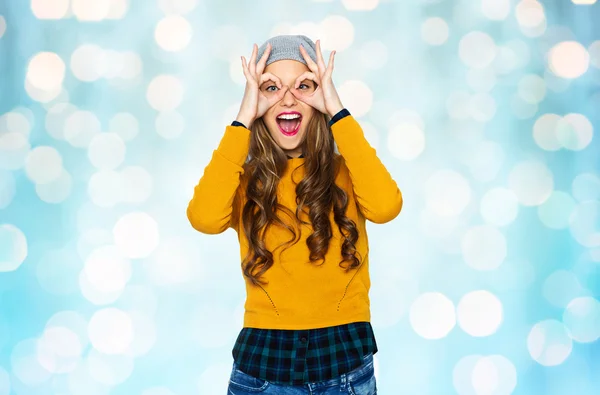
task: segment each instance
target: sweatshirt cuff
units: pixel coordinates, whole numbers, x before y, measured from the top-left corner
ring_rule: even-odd
[[[234,120],[231,125],[232,126],[241,126],[245,128],[247,128],[244,124],[236,120]]]
[[[335,123],[341,119],[351,114],[350,113],[346,108],[344,108],[341,110],[333,116],[329,122],[329,125],[330,127]]]

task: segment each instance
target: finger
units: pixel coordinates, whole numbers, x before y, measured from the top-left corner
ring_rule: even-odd
[[[300,75],[296,80],[294,84],[294,89],[298,88],[301,82],[307,79],[314,81],[317,85],[320,85],[320,82],[318,78],[315,73],[308,71],[306,71]]]
[[[253,47],[253,49],[251,57],[249,63],[249,70],[254,76],[255,74],[256,66],[257,47],[257,46],[254,42]]]
[[[325,75],[331,75],[334,67],[334,56],[336,52],[335,50],[331,52],[329,59],[329,63],[325,73]]]
[[[325,70],[326,66],[322,55],[320,43],[320,39],[316,41],[316,46],[317,64],[320,70]]]
[[[242,67],[245,77],[247,78],[251,77],[249,73],[248,66],[246,62],[246,60],[244,56],[241,56],[242,62]]]
[[[262,86],[263,83],[270,80],[276,84],[278,88],[282,89],[282,85],[281,82],[278,77],[271,73],[267,72],[262,74],[261,75],[259,79],[259,86]]]
[[[302,44],[300,44],[300,51],[303,57],[307,63],[307,65],[311,71],[316,72],[318,72],[318,67],[317,65],[312,59],[309,55],[305,48],[304,48]]]
[[[271,44],[269,43],[268,42],[265,50],[261,58],[258,63],[256,71],[257,74],[262,74],[263,70],[264,70],[267,59],[268,59],[271,48]]]

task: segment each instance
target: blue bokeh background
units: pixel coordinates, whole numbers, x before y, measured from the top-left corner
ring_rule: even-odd
[[[188,224],[184,209],[226,127],[237,115],[244,88],[240,56],[250,57],[252,45],[277,34],[305,34],[322,42],[325,60],[336,49],[334,80],[341,97],[403,192],[404,206],[398,218],[388,224],[369,224],[372,322],[380,349],[374,360],[380,394],[539,395],[591,395],[600,393],[600,143],[596,136],[600,121],[600,7],[595,1],[425,0],[406,2],[387,0],[298,1],[104,0],[7,0],[0,2],[0,395],[48,394],[97,395],[113,394],[176,395],[225,393],[231,368],[231,349],[242,324],[245,293],[236,234],[231,229],[220,235],[201,235]]]

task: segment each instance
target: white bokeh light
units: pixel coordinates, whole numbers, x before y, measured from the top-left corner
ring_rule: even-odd
[[[517,198],[511,190],[505,188],[497,187],[486,192],[483,196],[480,203],[480,212],[484,220],[491,225],[500,226],[505,226],[514,222],[517,217],[519,207]]]
[[[109,307],[96,311],[90,319],[88,326],[88,334],[90,342],[95,349],[104,354],[121,354],[127,351],[131,344],[134,336],[132,318],[125,312],[116,308]]]
[[[485,92],[481,92],[474,94],[469,98],[468,107],[469,115],[475,120],[481,122],[485,122],[489,121],[493,118],[496,113],[496,101],[489,93]]]
[[[578,202],[582,202],[588,200],[600,200],[600,179],[599,175],[590,172],[578,174],[575,178],[572,183],[572,195]]]
[[[18,269],[28,256],[28,246],[26,237],[20,229],[11,224],[0,224],[0,251],[0,273],[13,271]]]
[[[38,184],[46,184],[57,180],[61,175],[63,171],[62,162],[62,157],[58,151],[54,148],[49,146],[41,146],[33,149],[27,157],[25,165],[26,174],[29,179]]]
[[[578,204],[569,219],[570,223],[570,232],[574,239],[580,244],[587,247],[600,247],[600,201],[596,200],[587,200]]]
[[[11,351],[10,358],[10,362],[13,374],[20,382],[28,386],[33,387],[40,385],[50,379],[51,373],[40,364],[37,354],[38,343],[38,339],[32,338],[27,338],[15,344]]]
[[[179,106],[183,98],[184,90],[183,84],[177,77],[169,75],[159,75],[152,79],[147,89],[146,97],[151,107],[158,111],[168,111],[173,110]]]
[[[459,395],[477,395],[473,387],[472,376],[474,367],[482,357],[481,355],[467,355],[469,356],[462,357],[454,366],[452,373],[453,384],[454,388]]]
[[[576,297],[586,294],[586,290],[581,285],[577,277],[573,272],[561,269],[553,272],[544,280],[542,291],[542,295],[554,306],[562,308],[566,307],[569,302]]]
[[[4,209],[9,206],[12,202],[16,194],[16,181],[14,176],[12,172],[0,169],[0,210]]]
[[[0,367],[0,395],[10,395],[11,393],[11,388],[10,377],[7,371]],[[1,38],[1,33],[0,36]]]
[[[543,163],[533,160],[528,160],[516,164],[510,172],[508,181],[509,187],[516,195],[520,203],[526,206],[536,206],[541,204],[551,195],[554,185],[553,175]]]
[[[449,34],[449,28],[447,22],[443,18],[437,17],[432,17],[427,19],[422,23],[421,28],[421,37],[424,42],[430,45],[437,46],[444,44],[448,40]]]
[[[524,76],[519,80],[518,87],[518,93],[521,98],[525,101],[532,104],[536,104],[541,102],[544,98],[546,94],[546,83],[544,79],[538,75],[534,74],[529,74]]]
[[[358,117],[363,116],[370,111],[373,101],[373,94],[369,86],[362,81],[358,80],[348,80],[341,84],[338,90],[340,98],[350,110],[353,114],[353,116]]]
[[[110,119],[109,126],[109,132],[115,133],[119,135],[123,141],[131,141],[138,135],[139,131],[139,123],[137,119],[133,114],[125,112],[121,112],[116,114]]]
[[[58,326],[52,326],[45,329],[37,344],[37,358],[39,363],[48,371],[52,373],[65,373],[73,371],[77,366],[80,360],[83,350],[77,334],[67,328]]]
[[[93,166],[99,169],[112,170],[121,165],[125,158],[126,147],[124,142],[118,134],[114,133],[101,133],[95,135],[92,139],[88,148],[88,157]]]
[[[128,11],[129,7],[128,2],[131,0],[110,0],[110,8],[108,13],[106,17],[108,19],[121,19],[125,16]]]
[[[474,226],[468,229],[463,236],[461,243],[461,248],[464,260],[473,269],[485,271],[497,269],[502,263],[507,255],[507,243],[503,234],[495,227],[488,225]]]
[[[562,146],[559,141],[556,133],[558,124],[562,117],[557,114],[551,113],[547,113],[540,116],[535,122],[533,128],[533,137],[537,145],[541,148],[548,151],[558,151]]]
[[[105,51],[97,45],[93,44],[82,44],[73,51],[70,61],[70,68],[76,78],[82,81],[89,82],[95,81],[104,76],[105,73],[108,66],[108,60]]]
[[[411,325],[414,331],[420,336],[426,339],[440,339],[445,337],[454,327],[456,323],[456,317],[454,303],[443,294],[436,292],[428,292],[420,295],[412,304],[410,308],[409,319]]]
[[[157,247],[159,240],[159,236],[158,225],[155,219],[145,212],[134,212],[123,215],[114,225],[113,232],[115,243],[124,254],[128,257],[134,259],[147,257]]]
[[[590,59],[589,55],[585,47],[577,41],[565,41],[560,43],[559,43],[550,49],[548,56],[549,69],[556,75],[563,78],[571,79],[579,77],[588,70]]]
[[[51,91],[58,88],[62,85],[65,75],[66,68],[65,64],[58,54],[51,52],[39,52],[30,59],[27,69],[26,79],[34,88],[46,91]]]
[[[65,122],[64,131],[64,137],[72,146],[82,148],[87,148],[95,135],[101,132],[101,123],[95,114],[90,111],[77,110],[68,116]]]
[[[87,258],[84,265],[83,271],[89,283],[98,291],[109,293],[109,292],[122,291],[131,277],[131,264],[115,246],[108,245],[100,247],[92,252]]]
[[[27,136],[17,132],[7,132],[9,133],[0,134],[0,168],[8,170],[17,170],[24,166],[31,147],[29,142]]]
[[[414,160],[421,155],[425,148],[425,133],[419,126],[413,123],[405,122],[401,122],[392,127],[389,131],[387,140],[387,144],[391,153],[395,158],[406,161]]]
[[[511,4],[510,0],[481,0],[481,10],[484,16],[491,20],[505,20],[509,16],[511,8]]]
[[[563,229],[568,228],[571,216],[576,206],[575,200],[567,193],[560,191],[553,191],[548,199],[538,207],[538,216],[543,224],[547,227],[553,229]]]
[[[532,327],[527,339],[527,345],[529,353],[533,360],[544,366],[554,366],[562,364],[572,351],[572,341],[567,328],[559,321],[550,319],[539,322]]]
[[[498,395],[509,395],[513,393],[517,383],[517,372],[515,367],[511,361],[502,355],[493,355],[480,358],[474,364],[471,374],[471,382],[477,395],[491,394]]]
[[[191,24],[184,17],[177,15],[169,15],[158,22],[154,32],[154,37],[158,45],[163,49],[170,52],[177,52],[186,48],[192,39],[193,31]]]
[[[103,353],[96,350],[91,350],[86,357],[85,363],[93,379],[100,383],[112,387],[122,383],[128,379],[133,372],[134,366],[134,361],[132,356],[124,354],[106,355],[110,353]]]
[[[320,42],[322,51],[331,50],[342,51],[351,46],[354,40],[354,26],[350,20],[343,16],[337,15],[332,15],[327,17],[321,22],[319,27],[321,32],[320,37],[327,37]],[[328,57],[325,53],[323,58],[328,59]],[[316,42],[317,39],[313,40]]]
[[[190,12],[197,7],[198,0],[158,0],[158,5],[161,10],[166,14],[180,14],[182,15]]]
[[[556,134],[558,142],[565,148],[575,151],[579,151],[588,147],[592,140],[593,136],[593,126],[589,119],[585,115],[576,113],[570,113],[558,120],[556,127]]]
[[[570,335],[575,341],[583,343],[589,343],[594,342],[600,338],[600,302],[593,297],[578,297],[569,302],[563,314],[563,322],[569,330]]]
[[[23,112],[13,110],[4,114],[0,116],[0,134],[11,132],[17,132],[22,134],[26,136],[29,136],[31,130],[33,118],[29,118],[30,114]]]
[[[138,311],[131,311],[130,314],[133,324],[133,328],[135,335],[126,354],[131,356],[138,357],[148,354],[154,346],[157,340],[157,335],[156,326],[153,317]]]
[[[371,11],[375,9],[379,4],[379,0],[342,0],[342,4],[343,4],[345,8],[351,11]]]
[[[41,200],[47,203],[56,204],[61,203],[67,199],[70,196],[73,189],[73,177],[63,168],[59,176],[51,182],[42,184],[36,184],[35,189],[36,193]]]
[[[468,182],[463,175],[455,171],[447,169],[443,169],[436,172],[427,179],[424,187],[424,191],[427,208],[442,216],[456,216],[461,214],[471,201],[471,188]]]
[[[547,22],[543,4],[535,0],[522,0],[515,6],[515,15],[521,31],[526,37],[537,37],[541,36],[546,32]]]
[[[459,43],[459,56],[462,62],[468,66],[476,69],[485,68],[493,62],[496,55],[496,45],[492,37],[486,33],[479,31],[471,31],[462,37]]]
[[[77,111],[77,107],[76,107],[70,103],[63,102],[65,103],[58,103],[50,106],[47,111],[45,119],[45,128],[49,135],[58,140],[64,140],[65,124],[68,117]]]
[[[106,18],[110,12],[111,6],[111,0],[70,0],[72,1],[71,5],[73,13],[78,20],[83,21],[88,21],[93,22],[100,21]]]
[[[470,292],[462,297],[457,306],[457,320],[460,327],[468,334],[475,337],[480,337],[489,336],[495,333],[503,320],[503,311],[502,304],[496,296],[487,290],[479,290]]]
[[[119,202],[123,201],[123,195],[126,187],[125,182],[120,172],[112,170],[101,170],[94,173],[89,179],[87,191],[92,202],[99,207],[113,207]]]

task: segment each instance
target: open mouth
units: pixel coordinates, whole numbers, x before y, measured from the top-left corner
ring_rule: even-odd
[[[287,136],[294,136],[298,131],[300,127],[302,120],[302,116],[298,113],[294,113],[290,114],[281,114],[276,118],[276,122],[280,131]]]

